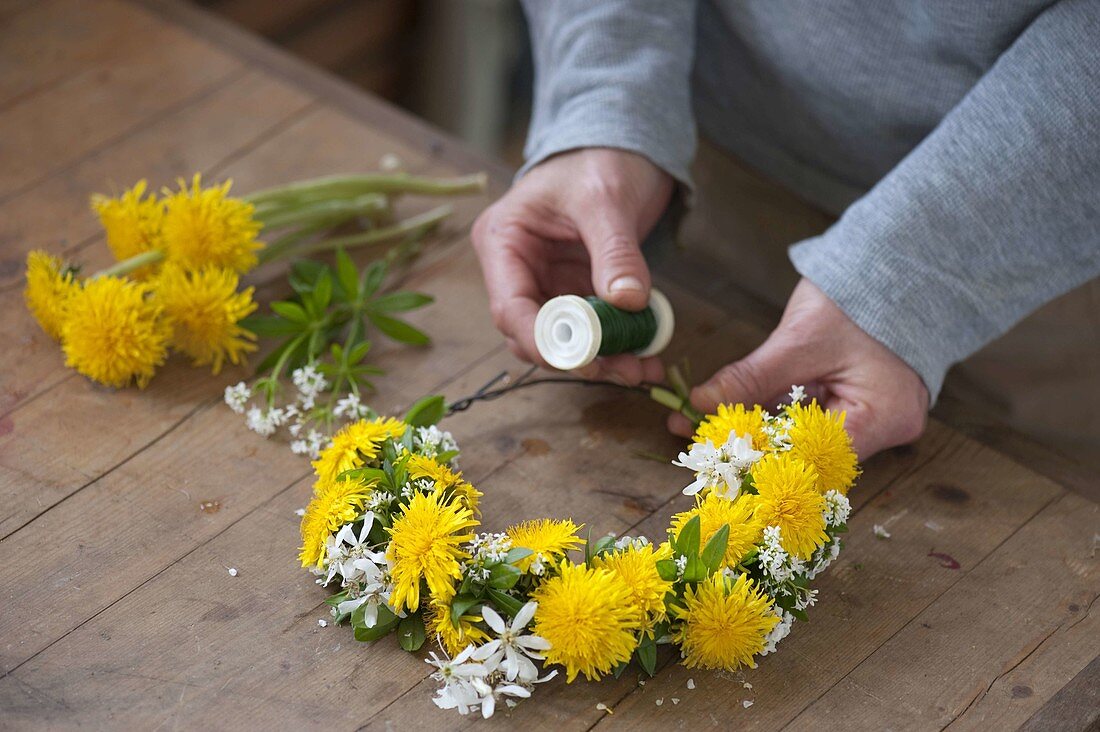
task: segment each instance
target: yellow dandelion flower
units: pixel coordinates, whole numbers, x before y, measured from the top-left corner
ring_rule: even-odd
[[[764,526],[776,525],[780,528],[783,548],[791,554],[805,560],[809,560],[815,549],[827,541],[824,515],[825,499],[816,489],[817,476],[814,468],[784,452],[767,456],[755,465],[752,472],[758,495],[746,497],[753,506],[754,517]]]
[[[603,554],[593,559],[593,566],[611,570],[626,582],[631,594],[634,604],[643,615],[643,630],[651,630],[655,624],[666,617],[664,599],[673,586],[673,581],[661,579],[656,567],[656,562],[672,558],[672,548],[665,542],[655,548],[651,543],[640,547],[632,545],[623,550]]]
[[[700,519],[700,551],[723,525],[729,525],[729,534],[723,563],[725,567],[735,567],[748,552],[753,549],[762,536],[764,525],[754,514],[752,505],[745,495],[732,501],[711,492],[704,497],[696,497],[696,506],[687,511],[675,514],[672,519],[670,533],[673,537],[678,537],[685,524],[697,515]]]
[[[698,427],[693,439],[698,443],[703,443],[709,439],[716,447],[724,444],[732,431],[739,436],[749,435],[752,439],[752,447],[757,450],[765,450],[770,443],[764,431],[764,420],[763,411],[758,404],[749,412],[742,404],[731,405],[719,404],[715,415],[708,415]]]
[[[767,636],[779,620],[772,610],[772,600],[758,588],[746,575],[742,574],[734,581],[718,572],[696,585],[687,587],[684,598],[684,606],[675,612],[679,620],[673,634],[674,641],[680,646],[686,667],[735,671],[744,666],[755,668],[753,657],[764,649]]]
[[[254,311],[257,305],[252,301],[253,287],[238,292],[238,275],[231,270],[210,267],[187,272],[176,263],[168,263],[155,279],[155,297],[161,304],[173,327],[172,346],[192,358],[196,366],[211,365],[214,374],[219,373],[226,359],[234,365],[241,362],[245,353],[255,351],[255,335],[238,324],[240,320]]]
[[[637,644],[636,633],[640,630],[642,621],[629,587],[624,579],[611,570],[587,567],[562,561],[560,574],[545,581],[533,592],[532,597],[538,604],[534,620],[534,634],[545,638],[552,646],[544,655],[547,662],[565,666],[567,681],[572,682],[580,672],[592,681],[609,672],[618,664],[629,660]]]
[[[451,620],[451,605],[449,601],[443,602],[431,600],[424,619],[429,636],[434,634],[440,644],[453,658],[470,644],[479,645],[489,640],[489,635],[476,624],[483,621],[481,615],[462,615],[457,626]]]
[[[846,413],[822,409],[815,399],[807,407],[800,404],[792,406],[790,413],[794,423],[788,432],[791,442],[791,455],[814,467],[817,474],[817,488],[822,494],[834,489],[846,495],[859,473],[856,455],[850,437],[844,428]]]
[[[117,260],[124,260],[145,252],[163,247],[162,232],[166,207],[151,194],[146,198],[146,181],[142,180],[117,198],[96,195],[91,198],[91,205],[105,230],[108,245]],[[138,273],[147,269],[143,267]]]
[[[477,511],[479,499],[484,495],[471,484],[462,478],[461,472],[457,472],[430,457],[419,455],[411,455],[405,466],[411,480],[427,479],[433,481],[436,491],[451,496],[457,496],[465,505],[473,510]]]
[[[50,337],[56,340],[60,339],[70,297],[80,287],[74,280],[72,272],[66,269],[61,259],[40,250],[32,250],[27,254],[26,287],[24,293],[26,305],[41,327]]]
[[[347,425],[334,435],[330,446],[321,452],[318,459],[312,463],[320,481],[332,481],[345,471],[362,467],[378,456],[379,447],[387,439],[401,436],[407,427],[401,420],[390,418],[380,418],[373,420],[361,420]]]
[[[145,386],[166,357],[170,327],[159,305],[151,298],[148,286],[116,277],[97,277],[85,282],[83,287],[74,289],[68,302],[68,314],[62,327],[62,341],[67,365],[94,380],[111,387],[124,387],[134,380],[140,388]]]
[[[516,562],[516,566],[525,573],[540,554],[545,563],[554,563],[568,551],[578,548],[584,544],[577,534],[580,528],[570,520],[537,519],[520,523],[507,529],[506,533],[513,547],[522,547],[530,550],[534,553]]]
[[[457,502],[445,503],[441,494],[415,493],[388,531],[391,536],[386,553],[394,586],[391,602],[395,610],[416,610],[420,604],[420,583],[425,580],[432,600],[443,602],[449,601],[454,595],[454,582],[462,577],[460,560],[467,558],[469,554],[460,548],[462,544],[471,540],[474,536],[468,530],[477,525],[471,510]]]
[[[370,486],[354,481],[319,481],[314,488],[314,495],[307,507],[301,521],[300,530],[302,541],[299,557],[302,567],[311,567],[323,568],[326,557],[326,539],[343,525],[356,519],[363,511],[364,503],[370,492]]]
[[[196,269],[206,266],[229,268],[242,273],[257,265],[256,252],[264,246],[255,239],[262,225],[253,218],[254,207],[246,202],[227,196],[232,181],[204,189],[201,185],[200,176],[195,174],[190,190],[181,179],[179,192],[166,191],[166,211],[163,224],[163,240],[167,258],[188,269]]]

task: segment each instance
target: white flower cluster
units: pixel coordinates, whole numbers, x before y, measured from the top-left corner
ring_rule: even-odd
[[[614,541],[614,548],[618,551],[623,551],[629,549],[641,550],[650,545],[650,540],[644,536],[633,537],[628,535],[623,535]]]
[[[731,500],[739,494],[743,477],[765,453],[753,449],[751,435],[738,436],[732,430],[726,441],[719,447],[715,447],[712,441],[708,439],[705,443],[694,443],[687,453],[681,452],[672,464],[687,468],[695,473],[697,479],[683,489],[684,495],[695,495],[705,488]]]
[[[763,534],[763,545],[758,554],[758,563],[763,573],[765,586],[769,588],[769,594],[775,594],[784,590],[784,585],[799,575],[806,573],[806,564],[800,559],[791,555],[782,547],[780,527],[772,525],[765,528]]]
[[[393,612],[390,600],[392,589],[387,561],[383,553],[371,550],[368,537],[374,524],[374,513],[366,513],[358,535],[354,530],[354,523],[346,524],[326,541],[326,570],[314,570],[323,576],[316,581],[325,586],[338,577],[346,597],[332,611],[333,616],[339,617],[363,607],[364,624],[368,629],[376,625],[379,607],[384,605]]]
[[[486,623],[498,637],[479,647],[468,646],[452,659],[432,652],[426,661],[436,669],[430,676],[441,684],[432,701],[442,709],[455,709],[464,715],[479,710],[485,719],[494,715],[498,701],[502,700],[510,707],[516,705],[516,699],[529,697],[535,684],[547,681],[556,675],[556,670],[540,678],[534,662],[543,658],[540,652],[550,649],[550,645],[544,638],[523,632],[534,616],[537,606],[536,602],[528,602],[516,615],[510,626],[489,606],[482,607],[482,614]]]
[[[314,408],[316,396],[329,387],[329,383],[313,364],[308,364],[292,371],[292,380],[299,394],[299,403],[304,411]]]
[[[424,427],[420,427],[415,430],[413,438],[414,452],[434,459],[444,453],[457,451],[457,444],[450,432],[440,429],[434,425]]]
[[[765,638],[765,646],[760,655],[767,655],[775,651],[779,642],[785,638],[790,632],[796,618],[790,613],[781,609],[776,609],[775,614],[780,620]]]
[[[824,496],[826,503],[826,508],[824,513],[826,522],[828,528],[834,529],[839,526],[846,524],[851,512],[851,506],[847,497],[836,490],[829,490]]]
[[[291,439],[289,446],[292,452],[317,460],[322,451],[331,444],[330,432],[340,426],[340,421],[355,421],[373,416],[372,410],[362,403],[358,394],[350,393],[335,402],[331,408],[317,405],[318,397],[331,386],[328,381],[315,365],[309,364],[293,371],[291,377],[295,390],[295,400],[280,407],[263,397],[264,389],[255,392],[245,381],[225,388],[224,401],[235,413],[244,415],[247,428],[266,438],[273,436],[282,427],[286,426]],[[454,441],[450,434],[431,428],[441,435],[438,439],[440,445],[445,445],[436,452],[453,449]],[[249,404],[255,396],[260,396],[260,404]]]
[[[473,540],[467,544],[467,550],[470,556],[466,563],[463,571],[465,575],[482,582],[487,582],[491,575],[490,565],[505,561],[506,556],[512,547],[511,539],[505,533],[483,533],[475,536]]]

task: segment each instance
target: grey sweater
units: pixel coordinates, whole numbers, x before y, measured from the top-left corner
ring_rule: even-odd
[[[709,138],[841,218],[825,233],[789,249],[794,268],[815,283],[861,327],[914,367],[936,398],[947,368],[998,336],[1036,307],[1100,274],[1100,0],[525,0],[536,62],[535,108],[526,151],[528,168],[554,153],[586,146],[618,147],[645,155],[689,188],[697,125]]]

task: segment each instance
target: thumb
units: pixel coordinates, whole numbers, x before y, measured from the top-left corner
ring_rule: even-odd
[[[626,217],[621,211],[611,207],[602,207],[578,224],[579,232],[591,259],[593,289],[596,295],[617,307],[627,310],[641,310],[648,303],[651,281],[648,268],[640,250],[635,224]]]
[[[692,390],[691,399],[693,406],[705,412],[712,412],[719,403],[738,403],[766,405],[766,401],[784,394],[792,385],[806,381],[811,374],[801,372],[793,352],[769,338],[758,348],[742,359],[722,367],[706,382]]]

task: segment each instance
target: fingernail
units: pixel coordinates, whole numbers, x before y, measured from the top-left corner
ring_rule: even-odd
[[[611,282],[608,288],[609,293],[615,293],[631,291],[640,292],[644,292],[644,287],[641,281],[636,277],[628,275],[618,277]]]

